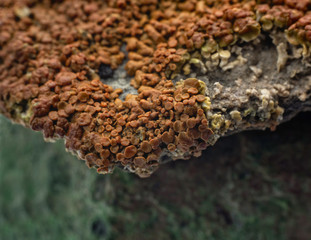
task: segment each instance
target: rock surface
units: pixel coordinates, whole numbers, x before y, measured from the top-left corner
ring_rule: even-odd
[[[310,59],[311,25],[311,2],[302,0],[280,1],[195,1],[92,1],[12,1],[8,0],[0,3],[0,112],[14,121],[28,126],[37,131],[42,131],[46,139],[64,138],[67,149],[86,161],[88,166],[96,168],[99,173],[110,173],[117,165],[142,177],[148,176],[162,163],[172,159],[187,159],[200,156],[203,150],[212,145],[222,136],[250,129],[274,129],[279,123],[290,119],[299,112],[311,109],[311,63]]]

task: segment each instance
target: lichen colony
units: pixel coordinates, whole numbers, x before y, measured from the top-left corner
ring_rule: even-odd
[[[82,158],[89,167],[96,168],[99,173],[108,173],[118,166],[142,176],[149,176],[166,158],[177,159],[187,159],[193,156],[200,156],[203,150],[214,143],[221,136],[242,126],[246,128],[274,128],[282,119],[284,108],[279,99],[287,97],[295,90],[289,82],[276,83],[268,88],[258,80],[267,81],[261,68],[256,67],[256,63],[248,64],[256,87],[242,91],[246,98],[239,97],[238,91],[244,83],[244,78],[236,75],[230,79],[228,74],[250,62],[255,50],[247,50],[248,46],[264,46],[268,35],[276,47],[275,77],[285,75],[293,78],[299,74],[299,68],[284,71],[291,60],[298,66],[308,63],[311,41],[311,2],[307,0],[218,0],[183,0],[178,1],[160,0],[91,0],[87,1],[53,0],[1,0],[0,5],[0,112],[14,121],[28,126],[37,131],[42,131],[46,139],[64,138],[67,149]],[[126,87],[113,85],[109,79],[118,79],[123,70],[129,76]],[[301,102],[310,96],[307,88],[305,92],[295,92]],[[229,79],[213,77],[218,80],[212,83],[213,76],[221,71]],[[311,81],[303,85],[310,88]],[[250,56],[243,55],[244,48]],[[268,61],[269,57],[260,61]]]

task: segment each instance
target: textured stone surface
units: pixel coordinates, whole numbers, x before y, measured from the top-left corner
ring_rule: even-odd
[[[311,6],[309,1],[300,0],[282,1],[148,1],[44,1],[14,1],[8,0],[0,3],[1,22],[0,27],[0,112],[14,121],[43,132],[45,139],[64,138],[67,149],[84,160],[88,166],[96,168],[99,173],[109,173],[117,166],[146,178],[158,168],[159,164],[172,159],[188,159],[201,156],[203,150],[212,145],[222,136],[250,129],[274,129],[278,124],[291,118],[300,111],[310,110],[311,80],[310,72]]]

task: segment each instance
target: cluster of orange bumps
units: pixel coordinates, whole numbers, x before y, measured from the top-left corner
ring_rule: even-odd
[[[46,139],[61,138],[66,139],[66,147],[84,159],[89,167],[95,167],[99,173],[111,172],[116,165],[143,176],[148,176],[157,168],[163,156],[185,159],[194,156],[199,156],[204,149],[213,142],[213,135],[216,134],[207,117],[208,106],[204,83],[191,77],[176,84],[171,80],[178,74],[190,74],[183,72],[183,66],[189,62],[188,54],[204,47],[207,42],[214,42],[221,48],[225,48],[238,42],[254,40],[261,32],[273,29],[285,30],[290,43],[309,47],[311,39],[311,2],[307,0],[241,0],[183,0],[178,1],[160,0],[87,0],[46,0],[42,1],[28,0],[0,0],[0,112],[15,121],[25,124],[35,130],[42,131]],[[124,100],[119,99],[123,89],[114,89],[105,83],[105,79],[113,77],[114,72],[126,59],[125,70],[132,77],[131,85],[139,91],[137,95],[128,94]],[[125,46],[127,54],[121,48]]]

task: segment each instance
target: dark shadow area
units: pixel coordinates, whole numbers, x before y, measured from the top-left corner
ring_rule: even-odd
[[[112,176],[112,183],[117,193],[114,204],[120,206],[127,214],[133,211],[140,215],[139,219],[150,219],[146,216],[155,215],[155,219],[150,228],[143,233],[156,234],[153,228],[164,229],[170,232],[169,239],[191,239],[191,237],[210,236],[216,239],[311,239],[311,205],[309,201],[311,194],[311,141],[310,137],[311,129],[311,113],[302,113],[291,121],[279,126],[275,132],[268,131],[254,131],[246,132],[220,139],[214,146],[206,150],[201,158],[188,161],[180,161],[172,162],[163,166],[152,176],[148,179],[142,180],[130,175],[131,187],[121,181],[117,174]],[[129,199],[123,200],[123,195],[130,195]],[[162,237],[160,231],[158,238]]]

